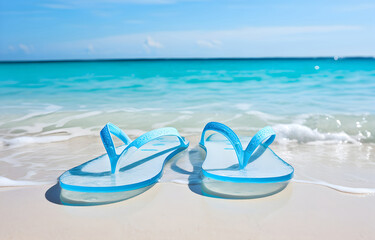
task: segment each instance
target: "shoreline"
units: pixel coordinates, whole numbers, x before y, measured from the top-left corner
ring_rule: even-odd
[[[375,149],[372,144],[331,144],[321,145],[292,143],[282,144],[277,142],[270,147],[276,154],[295,168],[295,175],[292,181],[300,181],[310,184],[321,185],[339,191],[351,193],[371,193],[375,192],[374,184],[375,180],[373,173],[375,167],[372,162],[371,156],[375,153]],[[59,142],[26,145],[22,147],[22,151],[32,153],[32,155],[26,155],[19,159],[12,159],[0,162],[0,167],[3,171],[0,177],[0,189],[4,187],[42,185],[56,182],[56,180],[64,171],[102,155],[105,151],[98,136],[82,136]],[[200,170],[203,159],[198,146],[200,135],[185,135],[190,142],[189,148],[172,159],[166,164],[162,177],[158,182],[167,183],[181,183],[185,185],[193,183],[200,183]],[[2,150],[0,157],[4,159],[10,156],[16,156],[20,148],[11,148]],[[177,172],[173,165],[183,170]],[[347,160],[358,158],[355,163]],[[139,135],[130,135],[134,138]],[[358,159],[359,155],[364,159]]]

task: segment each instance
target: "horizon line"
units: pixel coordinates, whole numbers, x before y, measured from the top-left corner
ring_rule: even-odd
[[[0,60],[0,64],[3,63],[43,63],[66,62],[114,62],[119,61],[117,62],[124,61],[189,61],[212,60],[219,60],[217,61],[224,60],[300,60],[323,59],[332,59],[336,60],[341,59],[375,59],[375,56],[342,56],[344,57],[338,56],[319,56],[317,57],[220,57],[204,58],[206,57],[201,58],[197,57],[181,58],[108,58],[86,59],[58,59],[36,60]]]

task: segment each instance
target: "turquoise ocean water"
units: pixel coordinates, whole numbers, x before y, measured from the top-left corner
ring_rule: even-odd
[[[278,154],[296,166],[296,176],[303,180],[319,179],[331,183],[354,187],[375,187],[375,149],[375,59],[371,58],[319,58],[315,59],[256,59],[113,61],[51,62],[37,63],[0,63],[0,179],[3,186],[49,181],[58,177],[61,172],[69,167],[103,153],[97,135],[102,126],[109,121],[119,126],[134,137],[154,128],[169,126],[176,127],[183,135],[196,139],[205,124],[210,121],[220,121],[230,126],[237,132],[250,135],[266,125],[273,126],[278,135],[274,148],[278,150]],[[344,169],[335,178],[333,172],[337,168]]]

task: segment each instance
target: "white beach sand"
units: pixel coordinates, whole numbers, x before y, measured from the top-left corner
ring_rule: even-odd
[[[1,214],[0,231],[0,239],[374,239],[375,231],[373,224],[375,220],[375,196],[368,196],[345,194],[323,187],[305,184],[292,183],[283,191],[275,195],[259,199],[233,200],[206,197],[192,191],[188,186],[170,183],[160,183],[144,193],[129,200],[107,205],[81,207],[60,205],[50,201],[54,201],[53,194],[46,199],[45,195],[52,185],[28,187],[1,188],[0,193],[0,210]]]
[[[188,185],[187,181],[199,179],[199,164],[202,160],[197,150],[198,136],[190,136],[191,146],[188,151],[180,155],[175,164],[184,171],[195,173],[191,175],[178,174],[171,169],[171,163],[167,164],[161,182],[136,197],[116,203],[96,206],[68,206],[60,204],[59,189],[54,183],[35,186],[0,187],[0,239],[232,239],[368,239],[375,239],[375,195],[348,194],[322,186],[295,182],[291,182],[283,191],[274,195],[257,199],[222,199],[203,196],[198,185]],[[347,169],[327,159],[310,156],[306,152],[322,150],[321,147],[304,149],[303,147],[276,145],[271,148],[296,167],[296,174],[308,171],[316,175],[322,170],[327,180],[333,179],[338,183],[345,183]],[[59,160],[55,170],[48,165],[51,170],[44,173],[49,179],[57,177],[64,171],[78,164],[104,152],[99,141],[90,138],[85,140],[73,139],[59,148],[55,147],[55,156],[66,154],[66,159]],[[47,164],[48,160],[43,158],[43,153],[46,157],[51,150],[41,146],[40,151],[36,151],[31,157],[40,159],[40,163]],[[11,179],[17,179],[16,169],[6,175]],[[361,169],[370,177],[373,168],[369,167]],[[30,151],[35,150],[35,146],[30,146]],[[320,161],[330,163],[323,166]],[[329,151],[328,145],[323,151]],[[345,148],[352,148],[348,144]],[[88,146],[83,150],[81,146]],[[350,168],[352,172],[356,168]]]

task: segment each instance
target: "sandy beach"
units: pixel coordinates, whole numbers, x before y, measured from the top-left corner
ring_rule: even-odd
[[[210,197],[203,195],[199,184],[200,172],[199,167],[203,160],[201,154],[197,149],[198,135],[188,137],[191,143],[188,150],[176,156],[166,165],[163,176],[158,183],[140,195],[120,202],[103,205],[89,206],[68,206],[61,203],[59,186],[55,183],[34,186],[0,187],[0,211],[2,216],[0,226],[0,239],[101,239],[105,238],[118,239],[286,239],[373,239],[375,231],[372,225],[375,220],[374,194],[355,194],[345,193],[320,185],[301,183],[292,181],[284,190],[271,196],[255,199],[223,199]],[[84,143],[82,139],[72,139],[60,149],[61,153],[70,151],[72,155],[76,154],[85,158],[89,155],[100,155],[104,150],[94,138],[88,138]],[[303,148],[298,151],[296,146],[291,146],[296,155],[288,155],[285,159],[296,166],[297,175],[309,166],[310,171],[316,175],[318,169],[311,163],[314,159],[305,158],[304,168],[296,163],[308,150]],[[83,160],[78,158],[57,170],[44,173],[57,178],[69,165],[73,166]],[[343,183],[345,169],[340,169],[331,179]],[[277,144],[272,148],[277,152],[287,153],[286,146]],[[321,168],[325,173],[320,176],[325,176],[337,169],[336,165],[329,168]],[[96,142],[86,149],[79,148],[88,141]],[[188,174],[178,174],[173,170],[176,166]],[[39,157],[42,162],[43,156],[41,150]],[[33,158],[38,158],[37,153]]]
[[[160,183],[144,193],[128,200],[112,204],[97,206],[68,206],[60,205],[51,185],[28,187],[2,188],[0,192],[0,211],[2,216],[0,226],[0,239],[139,239],[297,239],[373,239],[375,232],[373,225],[375,218],[375,196],[365,196],[340,193],[324,187],[306,184],[292,183],[283,191],[275,195],[259,199],[237,200],[220,199],[202,196],[198,191],[194,192],[186,185],[167,183]]]

